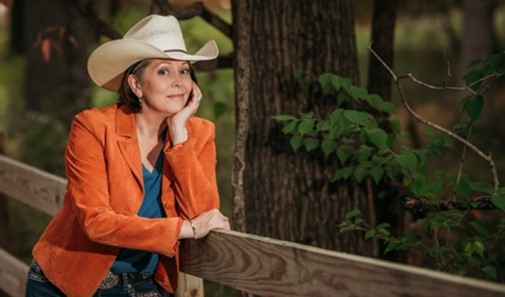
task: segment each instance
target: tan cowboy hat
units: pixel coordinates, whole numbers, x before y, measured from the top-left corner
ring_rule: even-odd
[[[137,23],[126,33],[122,39],[109,41],[95,49],[88,59],[88,72],[93,81],[99,86],[112,91],[117,91],[119,87],[124,71],[133,64],[147,58],[158,58],[183,60],[192,62],[215,59],[218,55],[218,49],[214,40],[209,41],[193,55],[187,53],[185,44],[178,20],[172,16],[151,15],[146,17]]]

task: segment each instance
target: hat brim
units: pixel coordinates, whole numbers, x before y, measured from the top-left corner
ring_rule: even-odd
[[[171,59],[193,62],[202,61],[215,59],[218,55],[218,49],[214,39],[208,42],[193,55],[178,51],[169,51],[165,52],[147,43],[141,41],[130,39],[121,39],[107,42],[96,49],[90,56],[88,60],[88,72],[92,80],[98,85],[106,89],[113,91],[117,91],[121,82],[124,71],[130,66],[139,61],[150,58]]]

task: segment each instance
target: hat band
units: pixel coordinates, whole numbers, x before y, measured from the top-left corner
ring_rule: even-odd
[[[166,53],[171,52],[180,52],[186,54],[187,52],[188,51],[180,50],[175,50],[171,49],[169,50],[164,50],[162,51]]]

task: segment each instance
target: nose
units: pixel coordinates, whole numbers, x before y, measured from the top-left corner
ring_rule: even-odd
[[[172,84],[173,87],[177,87],[178,88],[182,86],[182,79],[183,79],[181,74],[176,74],[178,75],[175,75],[173,79]]]

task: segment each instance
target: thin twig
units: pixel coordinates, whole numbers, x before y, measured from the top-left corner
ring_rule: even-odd
[[[446,134],[452,137],[468,147],[488,163],[493,177],[494,187],[495,194],[499,188],[499,181],[496,168],[491,152],[487,155],[474,145],[470,142],[449,130],[445,128],[422,117],[413,110],[409,104],[404,93],[403,88],[400,82],[400,77],[397,77],[393,71],[377,54],[372,48],[370,43],[368,47],[369,50],[381,63],[391,74],[394,80],[396,86],[399,93],[400,98],[404,106],[409,113],[418,121],[437,130]],[[401,77],[404,78],[405,76]]]
[[[466,87],[449,86],[444,84],[443,86],[435,86],[422,81],[416,78],[412,73],[401,75],[397,77],[400,79],[408,77],[414,82],[424,87],[436,90],[450,90],[463,91],[469,89]]]
[[[456,185],[460,183],[461,177],[463,170],[464,165],[466,157],[467,150],[468,146],[464,145],[460,164],[456,181]],[[471,135],[473,120],[470,123],[468,131],[466,138],[467,141],[469,141]],[[454,192],[453,199],[454,200],[456,200],[456,195]]]

